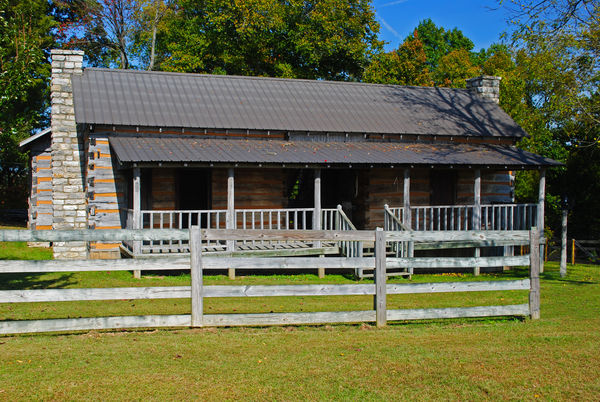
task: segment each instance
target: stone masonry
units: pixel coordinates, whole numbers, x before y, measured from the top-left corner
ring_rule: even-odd
[[[51,88],[51,123],[52,139],[51,143],[52,165],[53,218],[52,229],[87,229],[87,207],[85,190],[84,163],[85,158],[83,137],[78,134],[75,116],[71,78],[74,74],[82,74],[83,52],[70,50],[51,50],[52,63]],[[82,259],[87,258],[87,246],[85,242],[53,242],[54,259]]]
[[[484,97],[492,100],[498,104],[499,102],[500,89],[500,85],[501,77],[493,76],[482,75],[482,76],[477,77],[466,80],[466,87],[469,91],[473,93]]]

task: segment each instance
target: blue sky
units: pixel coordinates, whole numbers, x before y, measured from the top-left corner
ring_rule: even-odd
[[[389,43],[384,47],[387,51],[396,49],[406,36],[410,34],[421,20],[431,18],[436,25],[449,29],[456,27],[474,42],[476,51],[482,48],[486,48],[494,42],[498,42],[501,34],[509,28],[505,21],[506,17],[504,10],[498,8],[498,3],[494,0],[374,0],[373,4],[380,24],[380,38]]]

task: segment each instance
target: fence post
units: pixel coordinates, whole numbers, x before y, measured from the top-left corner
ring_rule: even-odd
[[[539,276],[540,272],[540,237],[539,230],[534,226],[530,231],[530,282],[529,303],[530,315],[531,319],[540,319],[540,280]]]
[[[374,277],[375,281],[375,297],[374,301],[376,313],[376,323],[377,327],[381,327],[385,326],[387,321],[386,300],[386,249],[385,232],[379,227],[375,232],[375,273]]]
[[[202,258],[202,251],[200,226],[193,226],[189,228],[190,238],[189,242],[190,248],[191,284],[191,327],[199,327],[203,326],[203,281]]]
[[[561,246],[561,250],[560,271],[560,275],[563,279],[567,274],[567,228],[568,212],[566,208],[562,212],[562,223]]]
[[[474,173],[474,196],[473,219],[473,230],[481,230],[482,225],[481,206],[481,169],[476,169]],[[473,269],[473,273],[476,277],[480,275],[480,267],[476,265]],[[481,251],[479,247],[476,247],[474,251],[474,257],[479,258],[481,254]]]
[[[132,229],[142,229],[143,227],[142,221],[141,206],[141,169],[138,167],[133,167],[133,222]],[[133,253],[137,258],[141,253],[141,249],[142,241],[133,241]],[[141,270],[134,270],[134,278],[138,279],[141,278]]]
[[[226,229],[236,229],[237,219],[235,209],[235,198],[234,194],[235,190],[235,183],[234,168],[228,168],[227,189],[227,201],[226,224]],[[235,240],[228,240],[226,243],[227,251],[231,253],[235,252]],[[229,279],[235,279],[235,269],[229,268],[228,273]]]

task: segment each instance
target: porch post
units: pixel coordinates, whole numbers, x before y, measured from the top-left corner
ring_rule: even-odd
[[[321,230],[321,170],[322,169],[318,168],[314,170],[314,201],[313,224],[313,230]]]
[[[133,170],[133,222],[132,229],[142,229],[141,214],[141,169],[138,167],[134,167]],[[133,241],[133,251],[135,257],[141,254],[141,241]],[[141,278],[141,270],[134,270],[134,278]]]
[[[474,173],[474,198],[473,221],[473,230],[481,230],[481,169],[476,169]],[[480,267],[475,265],[473,274],[477,276],[480,274]],[[476,247],[474,257],[480,257],[480,248]]]
[[[412,222],[412,216],[410,206],[410,188],[411,168],[404,168],[403,203],[403,221],[404,225],[410,229],[413,227]],[[414,257],[414,242],[407,242],[407,257]],[[408,267],[409,274],[409,278],[411,278],[413,273],[414,267]]]
[[[537,213],[537,228],[539,229],[540,237],[540,272],[543,273],[544,271],[544,231],[545,223],[544,221],[545,195],[546,169],[541,169],[540,173],[539,186],[538,204]]]
[[[404,169],[403,204],[403,221],[404,225],[412,229],[412,223],[410,205],[410,182],[411,170],[408,168]]]
[[[226,225],[226,229],[236,229],[235,201],[234,203],[234,168],[228,168],[227,189],[227,202]],[[227,252],[233,252],[235,248],[235,240],[227,240]],[[228,273],[230,279],[235,279],[235,269],[229,268]]]
[[[313,223],[313,230],[321,230],[321,169],[317,167],[314,171],[314,200]],[[325,269],[318,266],[318,277],[322,279],[325,275]],[[314,241],[314,247],[317,248],[321,247],[321,241]]]

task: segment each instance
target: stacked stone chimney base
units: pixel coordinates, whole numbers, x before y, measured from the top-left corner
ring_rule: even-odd
[[[68,50],[52,50],[51,111],[52,115],[51,122],[52,138],[51,145],[52,163],[53,221],[52,228],[58,230],[87,229],[87,204],[85,192],[85,179],[84,174],[85,160],[84,145],[82,136],[78,134],[73,103],[73,95],[71,79],[74,74],[82,74],[83,52]],[[87,258],[87,246],[85,242],[54,242],[53,247],[54,259],[82,259]]]

